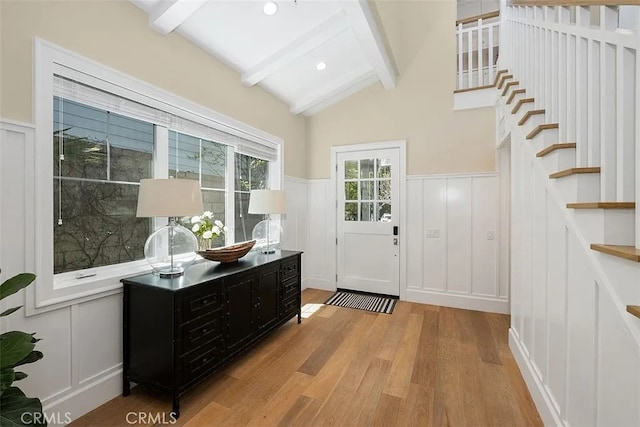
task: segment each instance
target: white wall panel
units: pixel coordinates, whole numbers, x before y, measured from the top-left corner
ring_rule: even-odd
[[[73,351],[76,356],[78,381],[81,384],[93,379],[113,367],[122,363],[122,295],[118,294],[80,304],[73,310],[74,334],[74,346]],[[111,337],[107,342],[103,337]]]
[[[609,296],[598,287],[598,299],[597,297],[599,319],[597,336],[598,354],[598,373],[597,382],[598,386],[597,401],[597,426],[607,426],[631,427],[638,425],[633,421],[638,419],[640,396],[640,347],[634,345],[632,340],[616,312],[617,308]]]
[[[574,235],[570,234],[568,241],[567,325],[568,330],[567,339],[568,352],[567,365],[567,392],[571,397],[567,402],[567,419],[572,425],[588,427],[595,424],[595,371],[596,367],[595,354],[595,333],[596,317],[595,284],[593,273],[584,252],[580,250],[579,244]]]
[[[420,288],[422,284],[423,270],[424,266],[422,254],[422,248],[424,235],[423,222],[422,196],[423,188],[423,180],[408,180],[407,185],[407,231],[406,235],[407,241],[407,288]]]
[[[336,288],[334,263],[336,254],[335,243],[335,202],[332,198],[330,186],[331,180],[327,179],[308,180],[308,192],[307,196],[308,216],[307,245],[303,268],[306,272],[306,285],[315,288],[332,290]]]
[[[532,289],[532,294],[533,316],[532,322],[533,334],[533,346],[532,351],[535,368],[536,367],[541,378],[545,376],[547,367],[547,300],[546,254],[547,222],[547,217],[546,213],[547,203],[547,196],[545,187],[540,185],[535,185],[533,196],[534,202],[533,241],[532,254],[533,268],[532,283],[535,284]]]
[[[285,176],[284,183],[284,190],[286,195],[287,211],[283,218],[284,240],[282,248],[292,250],[305,251],[306,246],[307,224],[307,181],[302,179]]]
[[[429,179],[422,180],[423,192],[419,197],[422,202],[422,235],[417,235],[422,244],[422,265],[423,269],[422,288],[440,291],[446,291],[447,285],[447,263],[448,253],[447,249],[449,238],[447,231],[447,178]]]
[[[472,210],[471,214],[472,222],[472,286],[471,293],[475,295],[483,295],[491,297],[497,297],[499,293],[498,286],[498,257],[499,235],[498,218],[499,214],[498,193],[498,179],[472,179]]]
[[[447,292],[471,293],[471,254],[472,231],[471,208],[471,180],[467,178],[453,178],[447,180],[447,227],[446,231],[447,237]]]

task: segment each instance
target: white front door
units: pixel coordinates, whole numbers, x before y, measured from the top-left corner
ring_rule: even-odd
[[[337,288],[399,296],[399,238],[398,234],[399,218],[399,148],[343,152],[337,152]]]

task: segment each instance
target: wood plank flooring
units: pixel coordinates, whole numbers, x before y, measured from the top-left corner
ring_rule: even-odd
[[[185,395],[181,401],[181,416],[174,425],[188,427],[213,426],[543,426],[507,344],[509,316],[403,302],[399,301],[392,316],[324,305],[300,325],[293,319],[243,357]],[[127,417],[137,425],[159,425],[170,422],[170,398],[136,386],[129,397],[117,397],[75,421],[71,426],[127,426]],[[310,289],[303,291],[303,305],[309,303],[321,304],[330,296],[331,292]],[[139,413],[153,415],[142,420]]]

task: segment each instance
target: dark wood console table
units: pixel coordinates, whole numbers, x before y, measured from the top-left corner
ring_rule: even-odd
[[[177,419],[179,415],[179,399],[185,392],[233,359],[243,354],[248,348],[296,315],[301,323],[301,252],[277,251],[273,254],[250,253],[232,265],[206,261],[195,264],[188,268],[184,276],[172,279],[150,274],[123,279],[123,397],[130,394],[130,381],[172,394],[173,402],[172,409]]]

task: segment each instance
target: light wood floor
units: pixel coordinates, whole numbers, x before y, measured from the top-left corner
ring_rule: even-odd
[[[507,344],[509,316],[402,302],[398,302],[393,315],[368,313],[364,311],[324,306],[300,325],[293,319],[245,356],[188,393],[181,399],[181,416],[175,426],[330,426],[542,426],[541,421]],[[127,413],[165,413],[165,421],[169,421],[170,399],[136,386],[129,397],[118,397],[77,420],[72,426],[107,425],[127,425]],[[303,303],[323,303],[332,293],[310,289],[303,292]]]

